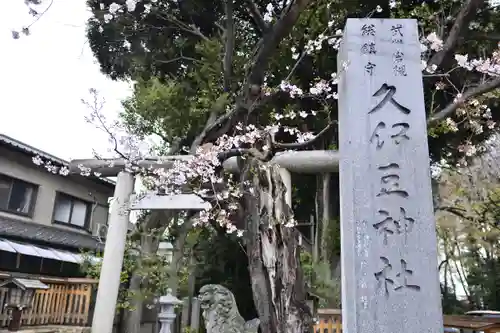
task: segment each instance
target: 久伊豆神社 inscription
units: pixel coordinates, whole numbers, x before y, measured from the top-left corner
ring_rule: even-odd
[[[432,201],[425,110],[420,62],[420,47],[416,21],[393,19],[348,19],[338,60],[339,67],[347,63],[347,69],[338,69],[342,73],[339,83],[339,146],[342,155],[340,163],[342,258],[343,329],[350,333],[441,333],[443,329],[437,262],[437,246]]]

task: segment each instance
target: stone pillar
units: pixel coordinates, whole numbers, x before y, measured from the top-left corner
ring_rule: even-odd
[[[348,19],[338,59],[339,85],[339,149],[341,153],[340,167],[342,294],[342,315],[344,331],[350,333],[433,333],[444,332],[437,261],[437,246],[431,187],[426,118],[423,90],[417,21],[410,19]]]
[[[133,174],[123,171],[118,174],[111,210],[102,266],[99,281],[98,289],[92,324],[92,333],[112,333],[114,319],[120,283],[120,278],[122,267],[129,222],[129,203],[130,197],[133,191],[135,178]]]

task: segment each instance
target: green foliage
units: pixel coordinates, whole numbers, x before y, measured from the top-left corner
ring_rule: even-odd
[[[122,113],[122,117],[126,124],[137,134],[141,135],[147,135],[155,132],[170,143],[174,138],[182,136],[193,128],[197,130],[203,120],[203,113],[197,112],[198,110],[191,107],[193,103],[193,96],[192,88],[183,83],[172,80],[162,83],[157,77],[147,81],[140,81],[135,85],[134,94],[123,103],[125,111]]]
[[[88,34],[90,45],[104,72],[115,78],[130,78],[138,82],[134,97],[127,101],[123,118],[132,132],[142,135],[156,133],[169,142],[173,138],[180,138],[187,146],[202,129],[210,111],[215,108],[219,114],[235,108],[236,94],[242,94],[253,58],[259,49],[256,44],[261,37],[248,13],[247,4],[242,1],[235,1],[236,44],[232,67],[231,86],[219,108],[216,103],[223,94],[223,73],[222,66],[224,54],[224,0],[213,1],[208,7],[203,0],[176,0],[141,1],[134,12],[116,12],[111,22],[106,23],[104,15],[112,1],[87,0],[93,14],[88,23]],[[389,2],[381,4],[382,12],[374,12],[376,4],[367,0],[319,0],[305,9],[291,31],[273,52],[265,74],[267,87],[274,91],[285,78],[307,92],[310,86],[322,79],[329,79],[331,74],[337,71],[336,57],[327,37],[322,43],[322,49],[305,56],[297,67],[292,48],[298,53],[303,52],[308,43],[322,35],[327,36],[343,28],[347,17],[400,18],[414,18],[419,20],[419,30],[423,37],[434,31],[446,38],[453,23],[448,17],[456,16],[464,2],[449,0],[400,0],[396,9],[389,8]],[[474,117],[484,129],[479,134],[469,123],[470,117],[455,115],[450,118],[459,126],[453,131],[445,121],[429,130],[429,146],[432,159],[438,161],[445,157],[452,165],[465,154],[457,148],[467,141],[474,145],[481,143],[490,135],[491,129],[486,124],[487,119]],[[337,119],[337,105],[335,101],[319,101],[314,98],[291,99],[285,94],[277,94],[275,98],[259,106],[258,117],[246,119],[263,126],[269,123],[271,112],[291,110],[318,111],[317,117],[286,119],[281,123],[317,132],[331,120]],[[436,112],[449,105],[463,88],[481,80],[482,74],[457,68],[452,54],[439,69],[445,76],[426,77],[424,81],[427,114]],[[486,9],[486,0],[458,45],[455,53],[466,54],[471,58],[480,58],[491,54],[497,47],[496,42],[477,37],[493,31],[500,21],[500,12]],[[498,109],[498,98],[486,95],[480,102],[494,110]],[[256,4],[263,13],[269,1],[257,0]],[[276,139],[287,141],[289,137],[281,132]],[[493,121],[500,121],[500,113],[492,112]],[[325,144],[335,144],[335,138],[329,138]],[[144,13],[144,7],[150,5],[152,10]],[[280,1],[270,1],[277,9]],[[468,114],[475,112],[465,104]],[[325,30],[330,21],[330,31]]]
[[[313,262],[311,254],[303,250],[300,253],[300,261],[304,274],[304,276],[311,290],[312,294],[320,298],[319,303],[319,307],[330,308],[340,308],[341,301],[340,298],[341,293],[339,280],[331,277],[331,268],[329,264],[321,262],[317,264]]]
[[[226,287],[233,292],[241,315],[248,320],[255,318],[257,315],[254,305],[250,278],[248,272],[248,260],[241,240],[235,237],[228,237],[224,230],[218,231],[203,228],[198,231],[199,233],[194,253],[196,260],[196,290],[207,284],[220,284]]]
[[[340,219],[336,218],[329,221],[327,225],[327,229],[325,233],[327,238],[323,241],[328,247],[322,250],[327,256],[326,260],[331,262],[333,259],[337,259],[340,255],[341,246],[340,233]]]
[[[191,326],[187,326],[182,329],[182,333],[198,333],[201,331],[190,327]]]
[[[195,46],[195,53],[199,59],[184,68],[183,72],[176,76],[167,76],[162,78],[154,77],[146,79],[139,78],[135,85],[133,95],[123,102],[124,110],[121,114],[121,118],[130,132],[141,137],[153,134],[160,136],[164,141],[170,143],[180,139],[189,142],[202,130],[211,111],[215,110],[217,114],[223,113],[231,101],[229,94],[222,91],[221,67],[218,58],[221,52],[221,43],[215,40],[198,42]]]
[[[468,239],[468,250],[464,253],[468,271],[467,278],[467,283],[473,298],[473,302],[478,308],[489,309],[500,309],[500,280],[496,277],[500,276],[500,243],[499,245],[500,231],[499,225],[500,217],[500,187],[490,190],[487,196],[487,200],[475,204],[472,208],[475,213],[473,228],[469,228],[470,233]]]
[[[458,300],[456,294],[449,288],[445,288],[444,284],[441,284],[442,306],[443,310],[443,314],[451,315],[455,314],[458,315],[462,315],[468,310],[464,304]]]
[[[497,277],[500,273],[500,230],[499,226],[500,216],[500,187],[498,183],[498,168],[488,164],[481,160],[477,160],[469,169],[464,169],[459,172],[449,172],[444,174],[441,186],[441,190],[446,197],[447,204],[453,208],[447,211],[453,214],[440,216],[440,237],[444,245],[444,252],[448,261],[443,264],[443,270],[449,274],[457,271],[461,275],[459,279],[455,275],[454,282],[448,275],[442,288],[443,302],[448,308],[447,313],[453,313],[458,305],[454,299],[455,284],[460,283],[468,295],[468,301],[470,309],[484,309],[495,310],[500,308],[500,284]]]
[[[167,283],[169,276],[169,264],[164,256],[156,255],[158,254],[150,255],[140,254],[136,243],[128,240],[126,244],[125,254],[121,273],[120,286],[117,306],[117,310],[124,309],[133,310],[131,303],[132,299],[151,300],[156,297],[166,293],[168,287]],[[101,260],[97,262],[93,262],[90,258],[91,253],[83,253],[84,260],[81,266],[81,270],[90,278],[99,279],[102,263],[102,256],[98,256]],[[135,292],[129,290],[128,285],[134,271],[142,282],[139,291]]]

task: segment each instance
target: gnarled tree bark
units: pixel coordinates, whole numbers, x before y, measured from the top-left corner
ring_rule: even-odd
[[[282,181],[278,165],[267,165],[255,159],[247,161],[242,173],[242,184],[250,184],[254,191],[246,191],[243,202],[246,219],[247,241],[246,246],[254,300],[261,324],[262,333],[302,333],[311,331],[311,314],[306,302],[305,282],[300,264],[297,230],[292,227],[284,226],[292,217],[291,209],[286,203],[286,189]]]

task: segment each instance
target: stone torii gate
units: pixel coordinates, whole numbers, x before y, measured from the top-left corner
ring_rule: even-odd
[[[92,327],[92,333],[111,333],[119,288],[121,268],[122,268],[130,209],[179,210],[198,210],[205,209],[207,204],[195,195],[184,195],[170,196],[150,194],[134,203],[130,202],[135,180],[135,175],[126,170],[127,161],[123,159],[79,159],[70,161],[70,173],[80,173],[83,167],[99,174],[103,177],[117,177],[113,203],[110,215],[102,265]],[[280,165],[281,176],[287,189],[286,201],[291,207],[291,177],[290,172],[303,173],[321,173],[337,171],[339,159],[338,152],[318,150],[314,151],[298,151],[278,153],[271,161]],[[147,159],[136,162],[137,166],[152,170],[157,169],[167,169],[172,167],[175,161],[193,159],[193,155],[181,155]],[[223,164],[225,170],[238,173],[237,158],[232,157]]]
[[[323,173],[340,172],[342,293],[343,330],[350,333],[437,333],[443,330],[437,259],[437,246],[433,210],[425,113],[417,22],[409,19],[348,19],[338,59],[340,77],[339,86],[339,147],[341,155],[335,151],[303,151],[278,153],[271,161],[280,165],[282,178],[288,190],[287,201],[291,207],[291,173]],[[82,165],[106,177],[118,176],[115,197],[121,210],[113,210],[110,220],[92,333],[111,333],[128,219],[126,208],[132,190],[133,176],[124,170],[126,161],[117,159],[109,167],[109,160],[76,160],[71,162],[72,170],[78,172],[77,165]],[[190,160],[194,156],[166,156],[160,164],[157,159],[139,161],[139,166],[147,168],[170,168],[174,160]],[[227,171],[238,172],[236,157],[222,164]],[[186,204],[184,208],[199,207],[202,203],[192,198],[193,206]],[[157,202],[154,209],[166,209],[167,205]],[[146,204],[140,207],[154,207]]]

